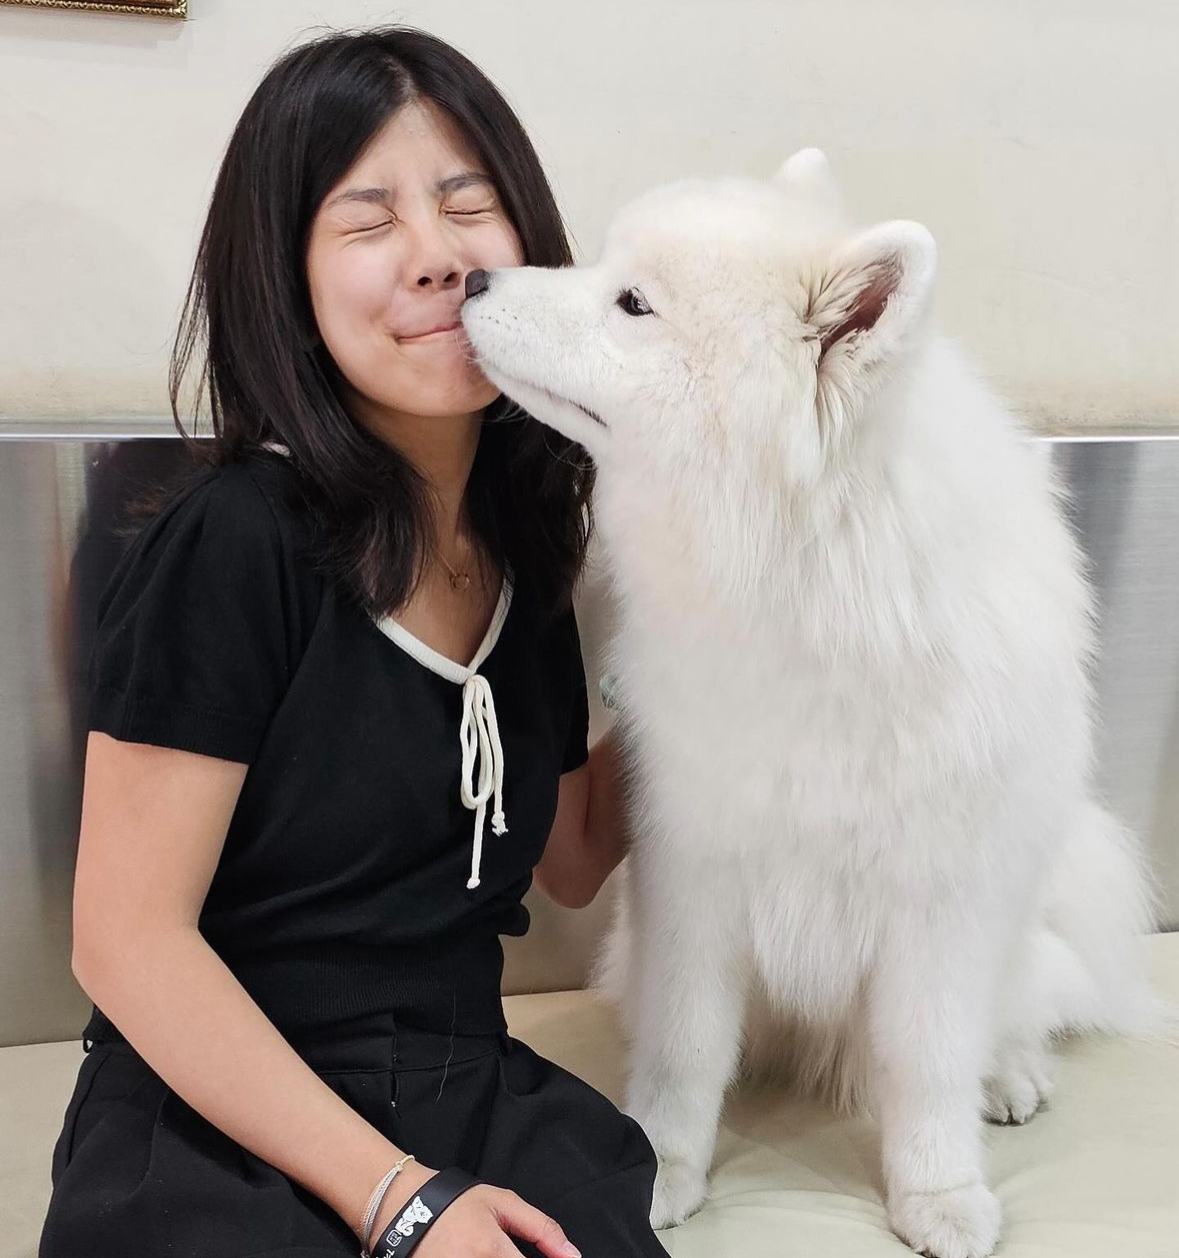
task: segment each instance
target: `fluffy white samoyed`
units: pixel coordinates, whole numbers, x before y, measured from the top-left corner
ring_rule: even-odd
[[[880,1123],[890,1225],[914,1248],[940,1258],[982,1258],[996,1246],[1001,1212],[982,1174],[982,1120],[1024,1123],[1051,1088],[1050,1037],[1072,1028],[1134,1029],[1150,1012],[1141,939],[1152,923],[1148,883],[1135,841],[1093,798],[1089,666],[1094,648],[1093,603],[1048,463],[931,323],[936,247],[924,226],[895,220],[861,231],[847,219],[824,156],[813,148],[792,156],[771,183],[736,177],[682,181],[645,194],[614,218],[598,265],[561,269],[520,268],[473,275],[462,316],[485,375],[534,416],[585,446],[600,470],[595,507],[617,594],[619,623],[611,651],[635,773],[636,842],[601,981],[619,1004],[632,1049],[627,1104],[661,1157],[652,1217],[659,1228],[682,1220],[702,1203],[724,1091],[742,1069],[773,1065],[844,1102],[867,1101]]]

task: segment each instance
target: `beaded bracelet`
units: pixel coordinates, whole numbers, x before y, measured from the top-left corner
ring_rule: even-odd
[[[360,1231],[362,1238],[361,1258],[372,1258],[369,1252],[370,1234],[382,1201],[392,1182],[410,1160],[415,1160],[414,1155],[410,1154],[404,1157],[390,1170],[373,1191],[365,1211]]]

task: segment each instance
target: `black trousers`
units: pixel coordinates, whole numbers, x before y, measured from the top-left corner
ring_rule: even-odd
[[[665,1258],[666,1251],[649,1225],[649,1212],[656,1165],[653,1150],[638,1124],[590,1086],[504,1033],[454,1036],[384,1022],[295,1047],[331,1089],[398,1146],[437,1170],[456,1164],[487,1183],[510,1189],[557,1220],[585,1258]],[[52,1158],[52,1196],[40,1243],[39,1258],[272,1258],[323,1258],[360,1253],[351,1228],[319,1199],[221,1132],[177,1096],[125,1041],[90,1042]],[[518,1239],[517,1247],[531,1258],[540,1251]]]

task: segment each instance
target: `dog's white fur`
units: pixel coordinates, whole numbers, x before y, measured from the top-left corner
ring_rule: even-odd
[[[619,624],[611,652],[635,766],[636,836],[620,917],[602,973],[634,1045],[627,1109],[642,1122],[661,1158],[652,1218],[657,1227],[680,1221],[702,1203],[724,1091],[746,1061],[788,1067],[804,1084],[870,1103],[882,1126],[885,1193],[892,1227],[915,1248],[943,1258],[979,1258],[997,1243],[1000,1210],[982,1175],[981,1116],[1019,1124],[1033,1114],[1050,1088],[1049,1037],[1070,1028],[1133,1029],[1150,1010],[1140,938],[1152,921],[1148,885],[1135,841],[1093,798],[1089,665],[1095,645],[1092,600],[1048,464],[931,323],[935,244],[923,226],[898,221],[858,231],[846,216],[823,154],[804,149],[773,180],[686,180],[640,197],[615,218],[597,266],[498,271],[462,315],[485,374],[533,415],[586,447],[600,468],[595,510],[618,592]]]

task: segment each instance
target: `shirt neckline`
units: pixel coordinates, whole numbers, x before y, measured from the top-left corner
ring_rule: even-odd
[[[405,651],[421,665],[456,684],[463,685],[474,675],[493,650],[498,640],[512,600],[513,588],[512,574],[508,566],[503,576],[497,605],[487,630],[470,663],[465,666],[440,653],[418,638],[391,615],[371,619],[382,633]],[[262,442],[263,447],[285,457],[290,458],[290,450],[285,444],[274,441]]]
[[[505,571],[496,608],[486,632],[469,664],[463,665],[435,650],[412,633],[391,615],[373,619],[373,623],[389,639],[427,669],[458,685],[462,685],[475,674],[491,653],[499,639],[512,600],[513,588],[510,574]]]

